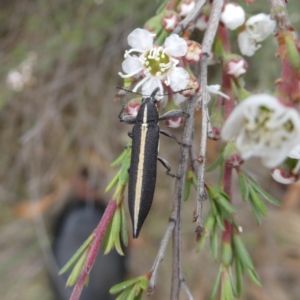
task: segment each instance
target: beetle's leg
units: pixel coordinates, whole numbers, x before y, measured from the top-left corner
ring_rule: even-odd
[[[166,113],[159,117],[159,121],[172,119],[174,118],[178,118],[182,116],[189,116],[189,114],[188,114],[182,110],[173,110],[166,112]]]
[[[164,159],[159,156],[157,156],[157,160],[161,162],[163,166],[167,169],[166,174],[174,178],[178,178],[179,180],[179,177],[174,174],[170,173],[171,169],[171,168],[168,162]]]
[[[177,143],[181,145],[182,143],[170,132],[166,130],[161,129],[160,132],[162,134],[170,138],[171,138],[175,139]]]
[[[123,116],[122,115],[125,109],[126,105],[125,101],[122,102],[123,106],[118,116],[118,117],[121,123],[122,122],[128,124],[135,124],[136,122],[136,116],[131,116],[127,115]]]
[[[185,144],[181,142],[170,132],[166,130],[162,130],[161,128],[160,133],[162,134],[170,138],[171,138],[175,139],[178,144],[183,146],[186,147],[190,147],[190,145]]]
[[[131,116],[127,115],[123,116],[119,115],[119,119],[121,123],[122,122],[128,124],[135,124],[136,122],[136,116]]]

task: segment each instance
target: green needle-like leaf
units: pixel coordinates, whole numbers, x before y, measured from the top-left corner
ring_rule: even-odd
[[[59,271],[59,275],[63,274],[71,268],[78,260],[79,259],[90,244],[94,237],[94,234],[91,234],[87,240],[84,243],[76,252],[63,268]]]
[[[235,263],[236,277],[236,297],[240,297],[241,293],[242,295],[243,285],[243,272],[242,265],[239,259],[236,259]]]
[[[125,247],[129,246],[128,245],[128,236],[126,220],[126,216],[124,207],[124,203],[122,201],[121,208],[121,235],[122,241]]]
[[[221,165],[224,160],[222,153],[221,153],[217,159],[211,166],[206,169],[206,172],[210,172],[214,170],[220,165]]]
[[[87,253],[85,251],[81,256],[79,260],[78,260],[69,277],[68,278],[66,285],[66,287],[68,287],[73,286],[76,282],[83,268],[87,257]]]
[[[138,277],[131,279],[124,282],[118,284],[114,286],[109,290],[110,294],[115,294],[124,290],[136,283],[141,279],[141,277]]]
[[[128,296],[129,292],[130,294],[130,289],[128,289],[130,288],[126,289],[115,299],[118,300],[127,300]]]
[[[219,287],[221,276],[222,270],[222,266],[220,266],[216,279],[215,283],[214,284],[212,292],[210,296],[209,300],[215,300],[216,298]]]
[[[185,191],[184,197],[184,201],[187,201],[190,195],[191,180],[186,180]]]
[[[143,290],[141,290],[137,296],[136,295],[135,300],[142,300]]]
[[[237,297],[237,291],[234,279],[232,272],[232,270],[230,266],[229,268],[229,274],[230,278],[231,286],[232,291],[235,297]]]
[[[218,255],[218,231],[217,229],[218,227],[216,222],[213,231],[213,233],[210,240],[210,247],[213,259],[216,261],[217,261]]]
[[[119,182],[122,184],[126,184],[128,181],[129,176],[128,171],[129,166],[130,168],[131,157],[128,152],[128,155],[124,158],[120,171]]]
[[[258,210],[253,201],[252,198],[249,198],[249,201],[253,212],[256,220],[257,224],[260,225],[262,221],[261,218],[261,212]]]
[[[109,224],[106,231],[103,239],[102,244],[101,246],[104,253],[107,251],[108,243],[111,236],[112,220],[110,220]]]
[[[249,197],[249,188],[248,183],[245,177],[241,171],[238,175],[238,178],[241,191],[243,201],[247,201]]]
[[[246,269],[246,270],[248,274],[251,279],[257,286],[262,287],[262,286],[260,282],[259,278],[255,270],[250,269]]]
[[[245,267],[249,269],[254,270],[254,267],[251,259],[241,239],[238,235],[234,235],[233,237],[233,241],[235,249],[235,251],[239,259]]]
[[[118,183],[120,174],[120,169],[111,181],[107,186],[105,190],[105,193],[109,192],[114,186]]]
[[[250,187],[250,196],[253,203],[257,210],[259,210],[261,214],[265,216],[267,215],[267,211],[266,207],[263,202],[260,198],[256,191],[252,188],[254,187]]]
[[[134,285],[131,289],[131,290],[127,297],[127,300],[134,300],[136,295],[137,289],[137,285]]]
[[[247,175],[251,183],[251,184],[255,190],[263,196],[266,200],[272,204],[277,206],[281,206],[281,203],[273,197],[266,192],[256,183],[254,179],[253,179],[248,175]]]
[[[230,214],[235,214],[236,212],[232,205],[230,204],[226,198],[220,195],[219,197],[215,198],[216,202],[224,209]]]
[[[142,278],[141,276],[140,287],[143,289],[141,290],[146,290],[148,285],[148,280],[144,275]]]
[[[225,271],[224,272],[222,278],[221,296],[220,300],[232,300],[234,299],[231,282],[230,277],[227,270]]]
[[[111,164],[112,168],[113,167],[120,165],[128,154],[129,154],[131,149],[129,147],[127,148],[126,148],[118,158],[112,163]]]

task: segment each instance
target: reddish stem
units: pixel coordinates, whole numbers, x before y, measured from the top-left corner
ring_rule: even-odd
[[[111,200],[106,208],[106,209],[102,218],[94,232],[95,237],[90,247],[86,261],[83,269],[80,275],[72,293],[70,300],[78,300],[80,296],[86,280],[93,265],[95,261],[102,241],[108,226],[117,208],[117,204],[115,200]]]
[[[231,51],[230,40],[228,30],[222,23],[218,28],[218,36],[220,40],[225,51],[225,52],[230,53]]]

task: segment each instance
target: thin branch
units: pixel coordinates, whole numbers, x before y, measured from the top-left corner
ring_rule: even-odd
[[[203,221],[202,210],[203,202],[206,198],[206,195],[204,185],[204,178],[206,158],[206,149],[208,129],[207,97],[207,61],[217,30],[223,5],[224,0],[215,0],[212,5],[212,9],[207,29],[204,36],[202,47],[204,55],[201,61],[200,94],[201,103],[202,111],[202,129],[200,149],[199,158],[198,160],[199,164],[198,172],[197,195],[197,211],[196,232],[200,232],[203,227]]]
[[[276,22],[276,33],[287,30],[291,30],[292,26],[286,9],[286,5],[285,0],[269,0],[271,8],[271,16]]]
[[[78,300],[79,298],[87,278],[93,265],[95,261],[102,241],[110,221],[116,211],[117,205],[115,200],[111,200],[106,208],[102,218],[94,232],[95,237],[90,247],[86,261],[83,269],[79,277],[71,295],[70,300]]]
[[[186,120],[184,130],[181,150],[180,155],[180,159],[178,171],[179,178],[176,182],[175,191],[175,195],[173,203],[173,210],[172,217],[175,221],[175,225],[173,235],[173,259],[172,274],[171,295],[171,299],[175,300],[179,299],[179,295],[181,278],[181,206],[183,201],[185,188],[187,167],[188,167],[189,153],[189,148],[185,145],[191,145],[194,126],[194,114],[197,101],[197,94],[188,100],[187,111],[189,116]]]
[[[205,5],[207,1],[208,0],[199,0],[196,4],[195,8],[182,20],[174,30],[173,33],[180,35],[181,35],[184,30],[193,22],[194,22],[199,15]]]
[[[193,296],[192,296],[191,292],[186,284],[184,280],[182,280],[181,283],[181,287],[186,294],[188,299],[189,300],[194,300]]]
[[[147,289],[148,297],[152,295],[154,291],[157,278],[158,270],[160,265],[163,260],[168,243],[175,225],[174,219],[170,219],[169,224],[166,231],[164,236],[161,242],[159,250],[156,258],[152,268],[150,272],[151,276],[148,286],[148,291]]]

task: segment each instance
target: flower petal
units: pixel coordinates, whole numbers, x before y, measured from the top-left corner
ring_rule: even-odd
[[[178,34],[172,34],[166,39],[164,44],[165,50],[166,53],[171,56],[178,57],[184,56],[187,52],[187,44],[185,40],[177,35]]]
[[[158,78],[152,77],[144,84],[143,85],[142,90],[142,94],[146,96],[149,96],[153,92],[155,88],[159,87],[160,89],[159,96],[163,94],[163,90],[161,90],[162,87],[161,82]]]
[[[170,86],[173,91],[176,92],[186,88],[187,84],[189,83],[189,79],[190,75],[189,74],[184,68],[180,67],[175,67],[177,68],[174,68],[168,76],[169,76],[170,80]]]
[[[290,184],[296,182],[298,178],[294,175],[291,174],[291,176],[284,176],[283,172],[280,169],[276,168],[271,173],[272,176],[274,180],[280,183],[285,184]]]
[[[179,93],[178,93],[174,95],[173,100],[175,104],[176,105],[178,106],[185,101],[186,101],[187,97],[186,97]]]
[[[128,43],[132,48],[137,49],[145,50],[145,51],[150,49],[153,45],[154,34],[144,29],[138,28],[134,30],[128,35],[127,41],[128,39]]]
[[[221,96],[227,99],[231,98],[227,95],[221,92],[220,91],[220,85],[209,85],[211,86],[207,86],[207,91],[211,94],[216,94]]]
[[[296,159],[300,159],[300,144],[297,145],[293,148],[291,150],[288,155],[288,157]]]
[[[225,5],[224,10],[221,15],[221,20],[225,25],[225,26],[231,30],[234,30],[241,26],[245,21],[245,12],[241,6],[235,3],[229,3]]]
[[[246,23],[246,29],[251,38],[255,40],[256,43],[260,42],[264,40],[275,31],[276,22],[270,18],[270,15],[267,15],[263,13],[261,13],[256,15],[249,18]]]
[[[254,40],[250,37],[247,31],[243,31],[238,34],[238,43],[240,51],[243,55],[249,56],[253,56],[257,50],[261,47],[261,45],[257,45]]]
[[[128,55],[124,61],[122,63],[122,68],[124,72],[128,74],[133,73],[138,70],[139,71],[143,67],[142,64],[137,56],[132,56]]]

